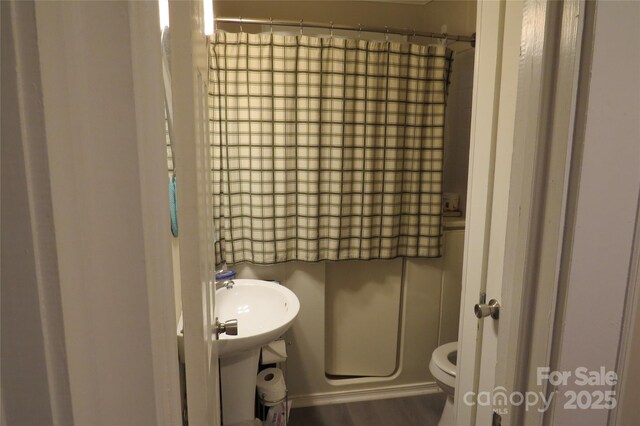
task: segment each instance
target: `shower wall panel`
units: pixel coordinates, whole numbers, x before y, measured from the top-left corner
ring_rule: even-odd
[[[338,262],[326,263],[325,328],[325,372],[328,376],[375,377],[391,376],[397,368],[401,311],[402,279],[402,259],[391,260]]]

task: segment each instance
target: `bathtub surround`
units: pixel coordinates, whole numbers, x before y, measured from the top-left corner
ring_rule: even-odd
[[[241,278],[276,279],[295,293],[300,301],[300,313],[286,337],[288,355],[286,373],[287,386],[295,407],[414,395],[439,392],[427,367],[432,351],[441,344],[457,340],[464,230],[444,232],[444,257],[435,259],[415,259],[309,263],[303,262],[290,262],[274,265],[255,265],[244,263],[234,266]],[[327,288],[341,284],[331,281],[340,273],[342,263],[351,265],[356,276],[363,270],[372,269],[379,275],[385,274],[396,278],[383,285],[399,287],[397,299],[387,301],[391,307],[372,315],[366,313],[360,327],[352,323],[342,330],[351,336],[351,340],[362,345],[339,346],[345,342],[326,325],[344,323],[346,312],[337,312],[332,307],[341,304],[340,294],[332,295]],[[334,350],[342,366],[351,364],[350,359],[370,357],[369,368],[386,369],[387,377],[332,377],[327,374],[327,350]],[[377,348],[388,345],[393,347],[397,354],[389,376],[388,358],[377,356]],[[357,293],[351,297],[364,301],[371,295],[364,291],[370,283],[353,283],[346,291]],[[395,321],[400,324],[392,333],[379,327],[389,321]],[[447,264],[449,254],[454,265]]]
[[[269,264],[297,260],[305,261],[390,259],[398,257],[439,257],[441,253],[442,168],[445,105],[453,52],[444,46],[352,39],[218,32],[212,40],[210,51],[210,112],[213,150],[214,220],[219,241],[217,245],[217,261]]]

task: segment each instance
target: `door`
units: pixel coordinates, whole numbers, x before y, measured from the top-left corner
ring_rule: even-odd
[[[513,131],[519,52],[522,1],[479,1],[477,12],[477,39],[475,63],[471,140],[468,190],[469,200],[467,210],[458,355],[458,373],[456,379],[456,425],[479,424],[492,424],[487,420],[486,411],[492,409],[477,406],[475,397],[480,389],[494,386],[495,362],[490,362],[496,351],[497,321],[490,317],[479,322],[473,309],[480,301],[482,294],[499,299],[502,281],[494,279],[501,271],[504,254],[506,212],[504,206],[508,201],[509,178],[511,169],[511,144]],[[481,366],[481,361],[494,367]]]
[[[214,318],[215,292],[213,288],[214,268],[211,176],[208,123],[208,66],[207,42],[203,29],[203,1],[170,1],[171,65],[175,144],[175,160],[178,205],[180,270],[183,314],[187,402],[189,425],[220,425],[220,414],[217,347],[212,336]]]
[[[474,308],[476,304],[489,305],[493,299],[504,306],[503,287],[503,274],[507,252],[507,234],[508,210],[510,200],[510,191],[512,172],[513,151],[520,58],[520,44],[522,28],[523,1],[507,1],[500,7],[502,34],[499,43],[500,58],[496,64],[496,72],[499,77],[495,98],[497,108],[495,112],[495,136],[494,171],[492,180],[489,223],[487,231],[488,241],[488,254],[486,258],[486,278],[480,293],[474,295],[477,300],[466,307],[466,314],[477,316]],[[499,349],[499,332],[507,327],[510,320],[503,306],[496,319],[489,315],[481,319],[476,318],[479,336],[482,340],[479,356],[475,363],[478,380],[476,394],[477,412],[474,424],[492,424],[493,409],[497,410],[499,415],[506,414],[493,404],[485,404],[484,395],[492,394],[496,385],[497,362]]]
[[[468,210],[465,255],[456,395],[457,424],[541,424],[549,396],[546,384],[536,381],[537,367],[549,366],[550,359],[568,183],[569,157],[575,113],[584,2],[523,1],[478,2],[478,43],[472,119],[472,149],[470,159],[470,206]],[[488,315],[478,320],[474,307],[479,303],[487,304],[490,299],[496,299],[500,305],[498,319]],[[530,393],[531,399],[521,401],[515,392]]]

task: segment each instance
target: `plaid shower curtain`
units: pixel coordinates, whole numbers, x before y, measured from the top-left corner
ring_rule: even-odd
[[[214,208],[217,262],[270,264],[295,260],[301,261],[390,259],[397,257],[437,257],[441,255],[441,213],[444,113],[453,53],[445,47],[353,39],[218,32],[210,42],[210,129],[212,137]]]

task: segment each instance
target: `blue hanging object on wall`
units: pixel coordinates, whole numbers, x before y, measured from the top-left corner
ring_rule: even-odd
[[[215,277],[216,281],[228,279],[234,279],[238,273],[234,270],[218,270],[220,271],[216,271],[216,273]]]
[[[170,213],[171,225],[171,232],[174,237],[178,237],[178,231],[177,208],[176,181],[176,176],[172,175],[170,179],[169,186]]]

